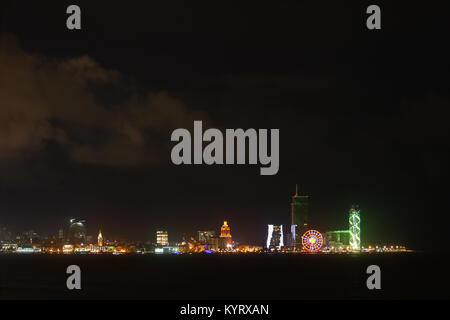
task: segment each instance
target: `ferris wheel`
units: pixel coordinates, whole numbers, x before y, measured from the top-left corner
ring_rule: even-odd
[[[324,240],[322,235],[319,231],[315,230],[307,230],[302,236],[302,245],[303,249],[310,252],[314,252],[318,251],[322,247]]]

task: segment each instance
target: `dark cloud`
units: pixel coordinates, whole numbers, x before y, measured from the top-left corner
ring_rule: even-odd
[[[0,159],[2,163],[12,162],[44,152],[49,142],[58,144],[72,162],[112,166],[134,166],[161,162],[162,140],[168,139],[167,131],[191,123],[197,117],[205,118],[204,114],[194,113],[181,101],[165,92],[147,92],[143,94],[132,93],[124,103],[107,108],[95,95],[95,84],[110,84],[112,91],[120,85],[121,74],[116,70],[107,70],[92,58],[86,55],[67,59],[51,59],[41,55],[27,53],[21,48],[17,39],[9,34],[2,34],[0,40],[1,45],[0,62],[3,67],[0,76],[0,96],[2,97],[0,113]],[[130,91],[137,91],[130,87]]]

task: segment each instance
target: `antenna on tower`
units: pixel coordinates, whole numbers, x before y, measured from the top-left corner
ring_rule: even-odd
[[[296,194],[294,195],[298,196],[298,184],[296,184]]]

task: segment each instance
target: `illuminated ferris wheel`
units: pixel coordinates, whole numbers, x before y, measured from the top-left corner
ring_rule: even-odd
[[[314,252],[318,251],[322,247],[324,240],[322,235],[319,231],[315,230],[307,230],[302,236],[302,245],[303,249],[310,252]]]

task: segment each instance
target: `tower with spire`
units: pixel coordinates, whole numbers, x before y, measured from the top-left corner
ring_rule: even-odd
[[[100,229],[98,236],[98,246],[101,247],[103,246],[103,239],[102,234]]]
[[[296,190],[295,194],[292,198],[291,207],[291,223],[292,245],[296,247],[301,247],[301,238],[302,234],[306,231],[308,224],[309,202],[309,195],[299,195],[298,188],[298,184],[296,184]]]
[[[224,223],[221,228],[220,238],[222,238],[226,240],[227,245],[230,244],[231,244],[232,240],[231,231],[227,221],[224,221]]]

